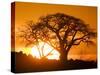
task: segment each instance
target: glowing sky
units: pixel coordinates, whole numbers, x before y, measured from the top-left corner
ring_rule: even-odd
[[[16,2],[15,9],[15,28],[17,31],[17,28],[21,28],[23,24],[24,25],[27,21],[33,20],[34,22],[38,21],[38,19],[39,17],[44,15],[44,16],[48,14],[59,13],[57,12],[61,13],[65,13],[65,14],[73,16],[79,18],[83,20],[88,24],[89,24],[92,29],[94,29],[95,32],[97,29],[97,9],[96,7],[82,6],[66,5],[61,5],[47,4],[31,3]],[[69,53],[70,57],[69,55],[69,58],[79,58],[92,60],[96,60],[97,45],[96,38],[94,40],[94,45],[92,45],[88,46],[82,43],[80,46],[74,47],[74,45]],[[19,49],[19,48],[23,48],[25,44],[24,43],[20,43],[20,38],[16,38],[15,43],[16,41],[16,51],[20,50]],[[83,57],[82,55],[83,52]],[[84,54],[85,52],[85,56]],[[81,53],[81,57],[80,55]]]

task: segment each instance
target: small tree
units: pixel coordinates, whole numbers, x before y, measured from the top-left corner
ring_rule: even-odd
[[[40,17],[37,23],[33,23],[33,21],[30,22],[26,25],[28,25],[27,30],[23,31],[24,37],[28,42],[28,44],[26,45],[33,43],[31,44],[39,43],[39,40],[43,40],[42,41],[47,43],[60,53],[60,59],[62,62],[66,62],[68,59],[68,53],[73,45],[74,46],[80,45],[81,42],[86,43],[91,42],[91,38],[95,37],[96,35],[96,33],[92,31],[91,30],[88,25],[89,24],[84,24],[86,23],[82,20],[78,18],[76,18],[72,16],[61,13],[55,13],[57,14],[52,14],[45,16]]]

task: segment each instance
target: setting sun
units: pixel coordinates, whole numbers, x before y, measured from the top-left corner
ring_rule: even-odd
[[[32,54],[32,56],[38,58],[38,59],[41,59],[42,57],[45,57],[49,59],[55,59],[58,60],[60,55],[57,51],[50,46],[50,45],[48,45],[47,43],[41,42],[38,44],[38,47],[36,45],[35,46],[31,48],[31,54]],[[42,49],[42,47],[44,48]],[[43,47],[44,46],[44,47]]]

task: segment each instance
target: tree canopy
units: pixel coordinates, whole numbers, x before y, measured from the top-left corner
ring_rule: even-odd
[[[68,15],[67,15],[63,13],[56,13],[54,14],[50,14],[46,16],[41,16],[38,21],[39,22],[33,23],[35,22],[31,21],[27,23],[27,27],[26,30],[22,31],[21,32],[21,37],[25,37],[23,38],[27,41],[27,45],[32,44],[37,44],[39,43],[39,39],[40,40],[47,43],[55,49],[62,55],[66,55],[67,56],[69,51],[72,46],[76,46],[80,44],[81,42],[86,43],[94,43],[91,41],[91,37],[92,38],[96,37],[96,32],[93,32],[92,29],[91,30],[88,24],[87,24],[82,20],[78,18]]]

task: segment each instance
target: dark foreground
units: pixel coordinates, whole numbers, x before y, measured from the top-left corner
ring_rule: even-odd
[[[82,69],[88,69],[97,68],[97,62],[92,61],[88,61],[76,60],[69,60],[64,64],[61,63],[60,60],[55,60],[41,59],[42,60],[34,58],[30,55],[28,56],[24,55],[26,54],[19,53],[14,53],[12,52],[12,72],[20,73],[27,72],[35,72],[48,71],[52,71],[63,70],[67,70]],[[14,54],[15,54],[15,57],[14,56]],[[15,58],[15,61],[14,59],[14,58]]]

